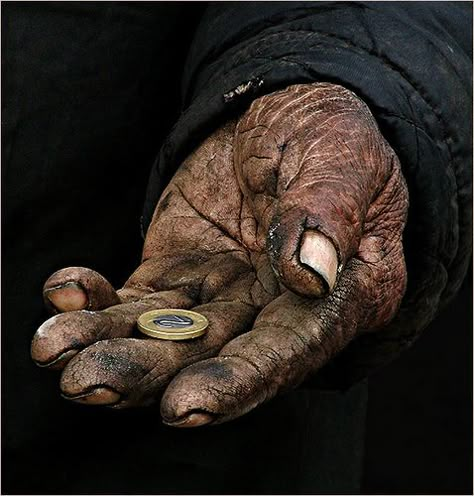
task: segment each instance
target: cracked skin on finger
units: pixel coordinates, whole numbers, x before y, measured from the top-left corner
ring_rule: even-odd
[[[286,388],[293,387],[333,357],[359,333],[379,331],[396,314],[407,282],[401,241],[409,199],[398,159],[380,132],[367,106],[348,89],[328,83],[292,86],[255,100],[243,115],[224,124],[189,155],[162,194],[147,234],[141,264],[117,293],[98,275],[68,268],[59,277],[73,288],[74,302],[64,293],[57,300],[66,311],[64,319],[51,322],[35,339],[42,357],[54,357],[74,343],[78,352],[63,361],[62,391],[66,397],[88,403],[102,403],[114,399],[115,406],[137,406],[156,401],[166,389],[162,410],[167,423],[189,427],[205,424],[206,415],[223,422],[242,414]],[[207,337],[192,343],[171,344],[136,337],[133,329],[137,314],[156,305],[195,309],[207,315],[211,323]],[[77,307],[86,304],[74,285],[85,288],[86,295],[100,310],[89,315]],[[223,382],[224,367],[232,375]],[[110,390],[120,395],[119,403]]]

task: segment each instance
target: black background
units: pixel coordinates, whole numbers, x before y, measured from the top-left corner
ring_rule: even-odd
[[[134,429],[142,422],[160,423],[157,411],[127,413],[111,418],[110,413],[73,406],[58,398],[57,376],[34,367],[29,358],[29,343],[36,328],[47,317],[42,308],[41,287],[48,275],[63,266],[82,265],[97,269],[119,287],[138,262],[141,248],[139,221],[149,168],[168,130],[179,115],[179,80],[187,47],[202,6],[194,4],[36,3],[2,2],[2,236],[2,307],[2,406],[3,448],[2,493],[104,492],[153,492],[140,477],[140,471],[127,465],[121,450],[135,449],[139,458],[140,446],[132,444]],[[470,274],[457,298],[444,310],[417,343],[394,363],[375,374],[369,382],[369,401],[363,493],[472,493],[472,284]],[[209,491],[206,477],[217,477],[202,468],[202,482],[191,490]],[[220,477],[235,481],[243,476],[223,467]],[[177,477],[196,469],[183,457]],[[117,483],[110,483],[110,461],[116,465]],[[198,450],[199,442],[192,435],[183,441]],[[127,442],[121,442],[124,425],[129,429]],[[161,492],[172,492],[172,487],[164,485]]]

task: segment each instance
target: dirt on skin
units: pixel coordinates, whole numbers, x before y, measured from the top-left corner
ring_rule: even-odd
[[[184,162],[160,198],[145,241],[142,263],[118,293],[99,275],[89,269],[74,267],[55,273],[45,285],[45,299],[59,313],[40,327],[32,342],[32,358],[43,367],[62,368],[61,389],[66,398],[93,404],[113,404],[115,408],[145,405],[162,398],[162,415],[166,422],[189,426],[226,421],[241,415],[285,389],[294,387],[329,361],[359,333],[378,331],[396,315],[407,281],[401,240],[408,208],[408,194],[397,157],[382,136],[367,106],[355,94],[336,84],[295,85],[257,99],[239,120],[228,122],[201,144]],[[210,323],[207,333],[199,339],[182,342],[157,340],[137,334],[135,322],[141,313],[156,308],[189,308],[206,316]]]

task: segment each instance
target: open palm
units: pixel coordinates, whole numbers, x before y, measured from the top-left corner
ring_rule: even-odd
[[[67,268],[56,273],[45,283],[45,299],[57,314],[42,325],[33,338],[32,355],[38,366],[63,369],[61,383],[62,396],[79,402],[120,407],[146,405],[161,398],[162,419],[171,425],[190,426],[221,422],[237,417],[316,372],[360,333],[378,331],[395,316],[405,289],[406,275],[401,240],[408,206],[407,192],[397,158],[380,133],[367,107],[352,93],[339,86],[323,83],[293,86],[257,99],[242,117],[219,128],[186,159],[162,195],[147,234],[142,263],[121,289],[116,292],[103,277],[88,268]],[[143,312],[160,308],[191,309],[208,317],[208,332],[197,339],[177,342],[152,339],[137,332],[136,320]]]

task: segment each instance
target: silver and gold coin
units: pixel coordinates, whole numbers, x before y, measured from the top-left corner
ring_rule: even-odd
[[[154,338],[169,340],[184,340],[196,338],[204,334],[209,323],[206,317],[196,312],[179,309],[161,309],[159,310],[154,310],[143,313],[137,320],[138,329],[143,333]]]

